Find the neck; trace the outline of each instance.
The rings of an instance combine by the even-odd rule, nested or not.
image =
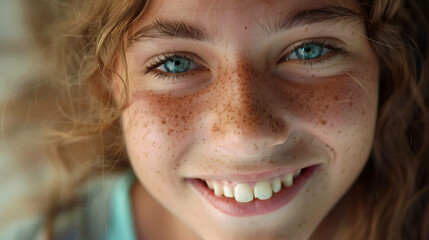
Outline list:
[[[200,239],[190,228],[167,210],[145,190],[143,186],[136,180],[132,186],[131,193],[133,216],[136,233],[138,239],[163,239],[192,240]]]

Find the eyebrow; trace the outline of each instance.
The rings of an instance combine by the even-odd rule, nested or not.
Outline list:
[[[334,21],[338,22],[348,20],[359,21],[363,20],[363,15],[344,7],[329,6],[322,8],[298,11],[294,13],[268,20],[258,23],[263,31],[267,36],[272,35],[294,28],[306,25]],[[186,39],[198,41],[211,41],[210,35],[203,29],[182,21],[169,20],[155,19],[152,24],[142,28],[133,35],[132,40],[139,41],[144,41],[154,39]]]
[[[134,34],[133,40],[142,41],[146,39],[150,39],[157,38],[161,39],[164,38],[177,38],[194,40],[199,41],[207,41],[209,40],[207,32],[204,30],[187,23],[180,21],[163,20],[159,19],[155,19],[153,23],[141,29]]]
[[[259,23],[259,24],[267,35],[274,35],[280,32],[301,26],[319,23],[328,22],[355,21],[363,21],[363,15],[344,7],[329,6],[323,8],[299,11],[295,13],[290,14],[285,17],[277,17],[272,21],[268,23]]]

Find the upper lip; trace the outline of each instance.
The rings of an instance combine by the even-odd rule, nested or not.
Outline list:
[[[254,171],[249,170],[249,171],[244,170],[240,170],[240,173],[229,173],[200,175],[193,177],[198,179],[207,180],[215,180],[235,182],[245,183],[249,183],[261,181],[271,179],[280,176],[288,174],[292,174],[301,169],[316,165],[319,163],[308,163],[306,164],[292,166],[278,167],[269,169]]]

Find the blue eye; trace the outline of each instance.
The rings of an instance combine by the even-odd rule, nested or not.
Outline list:
[[[169,56],[162,59],[160,59],[158,63],[155,65],[157,70],[168,73],[177,74],[188,72],[188,71],[193,70],[201,69],[201,67],[188,58],[187,57],[175,56]]]
[[[297,47],[288,57],[287,55],[287,60],[298,59],[303,60],[314,59],[318,58],[322,56],[330,51],[328,48],[321,44],[304,44],[304,45]]]
[[[191,61],[185,58],[181,57],[170,57],[172,58],[168,60],[163,64],[160,66],[164,68],[166,72],[171,73],[182,73],[187,71],[190,69]]]
[[[299,59],[313,59],[321,56],[323,51],[323,47],[312,44],[310,44],[303,47],[299,48],[295,50],[295,53]]]

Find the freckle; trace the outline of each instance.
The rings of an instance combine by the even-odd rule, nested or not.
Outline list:
[[[246,26],[244,28],[246,31],[248,27]]]
[[[312,196],[314,199],[316,195],[313,193]]]

